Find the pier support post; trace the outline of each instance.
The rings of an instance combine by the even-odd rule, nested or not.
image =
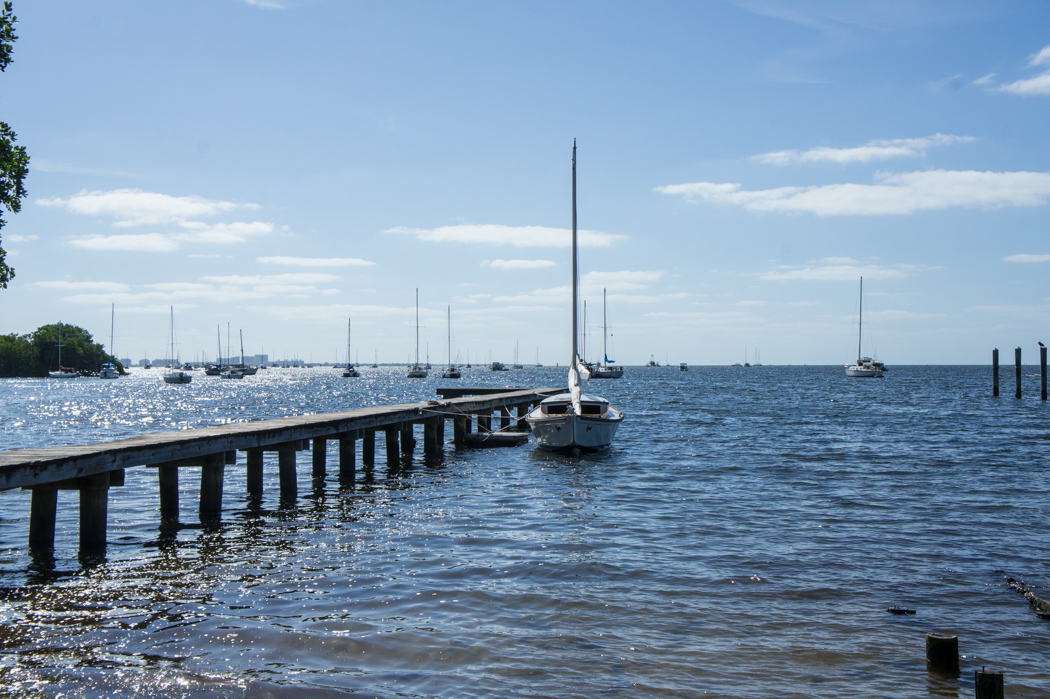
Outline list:
[[[106,544],[109,478],[108,472],[87,477],[82,479],[80,489],[80,548],[82,552],[103,550]]]
[[[401,425],[400,433],[401,451],[403,455],[411,457],[413,453],[415,445],[414,430],[414,423],[410,422],[406,422]]]
[[[31,495],[31,503],[29,529],[29,546],[32,551],[45,551],[54,549],[55,524],[57,509],[57,488],[51,484],[32,487]]]
[[[295,499],[297,496],[296,451],[291,449],[283,449],[278,451],[280,499]]]
[[[463,448],[465,441],[465,435],[469,428],[469,417],[453,417],[454,437],[454,446],[457,450]]]
[[[1046,401],[1048,396],[1047,393],[1047,347],[1040,345],[1040,366],[1041,388],[1041,400]]]
[[[426,457],[431,457],[437,454],[439,450],[439,446],[437,438],[438,424],[437,420],[431,419],[424,423],[424,453]]]
[[[213,463],[204,463],[201,468],[199,511],[199,517],[202,522],[217,518],[221,515],[225,459],[223,454],[208,460]]]
[[[996,347],[992,353],[993,383],[993,397],[999,397],[999,383],[1000,385],[999,377],[999,351]]]
[[[516,430],[528,432],[531,428],[525,418],[530,411],[530,404],[526,403],[523,403],[518,405],[516,409],[517,419]]]
[[[1022,352],[1020,346],[1015,349],[1015,398],[1020,399],[1022,396],[1022,369],[1021,358]]]
[[[958,637],[954,635],[947,635],[932,633],[926,633],[926,654],[928,667],[936,671],[958,674],[959,670]]]
[[[326,448],[327,440],[323,437],[312,439],[312,477],[315,479],[323,479],[326,475],[326,467],[327,455]]]
[[[477,414],[477,424],[478,432],[491,432],[491,413],[487,414]]]
[[[976,699],[1004,699],[1004,673],[1000,671],[985,670],[982,666],[982,670],[975,670],[975,695]]]
[[[500,423],[501,427],[501,431],[505,431],[509,429],[511,425],[511,416],[510,409],[505,406],[500,409],[501,415],[501,419]]]
[[[395,427],[390,427],[385,430],[386,460],[388,470],[397,468],[400,460],[398,444],[398,429]]]
[[[356,475],[356,439],[353,433],[346,433],[339,436],[339,483],[353,485]]]
[[[179,479],[177,466],[160,465],[157,469],[159,490],[160,508],[161,519],[178,519],[179,511]]]
[[[370,468],[374,466],[375,460],[375,429],[365,429],[362,442],[362,461],[366,468]]]
[[[440,451],[442,449],[445,441],[445,420],[444,415],[438,418],[436,425],[437,427],[437,433],[438,447]]]
[[[260,449],[248,449],[246,456],[247,467],[246,474],[247,486],[246,490],[249,497],[256,498],[260,498],[263,493],[263,464],[264,452]]]

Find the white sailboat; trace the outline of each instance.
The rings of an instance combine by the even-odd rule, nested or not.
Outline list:
[[[170,323],[171,345],[171,352],[168,372],[164,374],[163,378],[166,384],[189,384],[192,379],[192,375],[184,371],[178,369],[179,364],[175,353],[174,332],[173,305],[170,309],[171,317]]]
[[[526,416],[539,446],[546,449],[577,454],[602,448],[611,444],[620,423],[624,420],[624,416],[603,398],[582,395],[580,380],[588,378],[589,372],[579,355],[578,334],[578,289],[579,285],[577,243],[576,180],[576,145],[574,141],[572,164],[572,355],[568,377],[569,391],[546,399]]]
[[[418,302],[418,287],[416,290],[416,343],[415,362],[413,366],[408,369],[407,374],[407,378],[426,378],[428,374],[427,370],[419,364],[419,325]]]
[[[78,378],[80,373],[71,368],[63,367],[61,361],[62,339],[61,340],[62,324],[60,321],[58,328],[58,371],[49,371],[47,375],[51,378],[61,379]]]
[[[607,355],[607,335],[606,302],[606,289],[603,288],[603,353],[604,361],[591,371],[591,378],[602,379],[618,379],[622,377],[624,372],[623,367],[619,366],[613,365]]]
[[[858,358],[856,363],[852,365],[846,365],[846,376],[858,378],[883,378],[884,367],[882,362],[861,355],[862,321],[863,285],[863,279],[861,276],[860,281],[859,306],[858,335]]]
[[[450,306],[448,306],[448,366],[442,374],[442,378],[449,379],[457,379],[461,378],[461,374],[458,368],[452,363],[451,356],[451,323]]]
[[[351,359],[351,335],[350,320],[348,317],[347,359],[347,365],[345,370],[342,374],[342,377],[347,378],[353,378],[360,377],[360,372],[356,369],[352,360]]]
[[[114,363],[110,361],[102,363],[99,373],[99,379],[115,379],[119,378],[119,373]],[[111,341],[109,347],[110,355],[114,356],[113,346],[114,332],[115,304],[111,304]]]

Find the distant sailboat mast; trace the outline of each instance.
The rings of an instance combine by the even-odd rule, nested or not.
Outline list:
[[[858,365],[862,357],[861,343],[862,327],[862,315],[863,293],[863,278],[861,275],[860,280],[859,303],[858,336],[858,350],[857,354],[858,358]]]

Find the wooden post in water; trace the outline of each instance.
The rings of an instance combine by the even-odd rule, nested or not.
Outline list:
[[[1015,398],[1020,399],[1022,396],[1022,375],[1021,352],[1021,348],[1017,347],[1015,350],[1015,382],[1016,386],[1015,391]]]
[[[320,478],[323,479],[326,475],[326,463],[327,459],[326,446],[327,440],[323,437],[312,439],[312,477],[316,479]]]
[[[517,417],[516,430],[528,432],[531,428],[525,418],[530,410],[530,404],[526,403],[518,404],[516,411]]]
[[[162,519],[178,519],[179,511],[179,482],[178,467],[173,465],[161,465],[157,468],[159,489],[160,513]]]
[[[414,430],[414,423],[410,422],[401,423],[400,434],[400,441],[401,451],[403,455],[411,457],[413,453],[415,445]]]
[[[999,397],[999,350],[995,347],[992,354],[993,380],[993,397]]]
[[[365,429],[362,442],[362,461],[366,468],[373,468],[375,461],[375,429]]]
[[[57,489],[53,483],[32,487],[29,529],[29,546],[31,550],[40,552],[52,550],[54,546],[55,525],[57,509]]]
[[[484,432],[491,432],[491,413],[487,414],[477,414],[477,430],[479,433]]]
[[[109,478],[108,472],[82,478],[80,488],[80,548],[82,552],[104,549],[106,544]]]
[[[260,498],[263,493],[263,466],[264,452],[260,449],[249,449],[246,455],[247,469],[246,474],[247,486],[246,490],[249,497],[256,498]]]
[[[932,633],[926,633],[926,654],[928,667],[936,671],[957,674],[959,670],[958,636]]]
[[[400,461],[398,439],[398,430],[394,427],[390,427],[385,430],[385,440],[387,469],[397,469]]]
[[[280,494],[280,499],[293,499],[297,497],[296,451],[290,448],[283,448],[278,451],[278,455]]]
[[[445,441],[445,416],[438,417],[436,424],[437,429],[436,431],[439,451],[442,449]]]
[[[201,468],[199,515],[201,522],[219,517],[221,513],[222,502],[225,455],[219,454],[206,458]]]
[[[1040,365],[1041,387],[1041,400],[1046,401],[1048,397],[1047,392],[1047,348],[1040,342]]]
[[[510,409],[505,406],[500,409],[501,415],[501,431],[506,431],[510,428],[511,424],[511,418]]]
[[[341,434],[339,440],[339,483],[345,485],[354,483],[356,475],[356,432]]]
[[[438,453],[439,449],[437,437],[438,425],[438,421],[434,419],[428,419],[424,424],[424,456],[431,457]]]
[[[982,666],[981,670],[975,670],[975,695],[976,699],[1004,699],[1004,675],[1002,671],[994,671],[986,670]]]
[[[454,437],[454,446],[457,450],[464,446],[465,436],[469,428],[469,417],[453,417]]]

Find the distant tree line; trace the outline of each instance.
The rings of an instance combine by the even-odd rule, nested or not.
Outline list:
[[[93,341],[92,335],[81,327],[65,324],[53,324],[40,327],[32,333],[21,335],[12,334],[0,335],[0,377],[46,377],[48,371],[56,371],[58,367],[59,330],[61,326],[62,365],[89,374],[96,373],[104,362],[112,361],[123,375],[125,369],[113,356],[106,353],[102,345]]]

